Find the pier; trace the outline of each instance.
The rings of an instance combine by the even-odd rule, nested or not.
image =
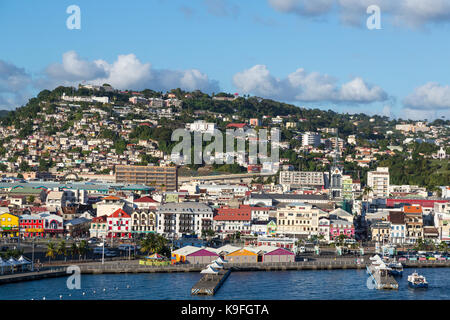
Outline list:
[[[232,270],[227,270],[219,270],[218,275],[210,274],[206,274],[192,287],[191,292],[192,295],[214,295],[223,283],[228,277]]]
[[[66,269],[65,267],[62,267],[54,269],[30,272],[16,273],[4,275],[0,275],[0,285],[10,283],[27,281],[38,280],[47,278],[51,278],[67,276]]]
[[[398,290],[398,284],[397,282],[392,275],[390,275],[387,269],[377,269],[377,267],[373,265],[369,265],[368,267],[367,265],[367,271],[375,282],[376,289]]]

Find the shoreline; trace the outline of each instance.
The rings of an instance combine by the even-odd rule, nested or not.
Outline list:
[[[234,272],[260,272],[283,271],[298,271],[307,270],[311,271],[338,270],[366,270],[367,263],[358,264],[347,261],[334,261],[332,262],[304,262],[282,263],[270,263],[228,264],[225,269]],[[146,266],[142,266],[130,263],[126,264],[110,264],[100,265],[80,265],[80,271],[82,275],[122,274],[164,273],[191,273],[195,272],[199,273],[207,265],[182,265],[158,267]],[[12,274],[0,276],[0,285],[5,284],[39,280],[58,277],[67,277],[72,274],[67,272],[67,266],[60,266],[47,270]],[[403,263],[404,269],[415,268],[450,268],[450,261],[437,262],[425,261],[426,262]]]

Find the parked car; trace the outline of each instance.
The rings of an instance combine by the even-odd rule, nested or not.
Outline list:
[[[89,239],[88,242],[89,244],[93,244],[98,243],[99,240],[98,239],[94,237],[94,238]]]
[[[135,245],[127,244],[122,244],[118,246],[118,249],[122,251],[127,251],[125,252],[137,250],[136,246]]]

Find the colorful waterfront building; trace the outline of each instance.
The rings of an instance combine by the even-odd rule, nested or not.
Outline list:
[[[274,247],[269,250],[263,254],[262,262],[294,262],[295,260],[295,254],[287,249]]]
[[[331,220],[330,223],[330,240],[334,241],[333,240],[340,235],[344,235],[348,238],[354,238],[355,233],[355,229],[353,223],[346,220],[341,219],[337,219],[335,220]]]
[[[19,235],[19,217],[10,213],[3,213],[1,214],[0,215],[0,236],[3,238],[8,237],[18,237]]]
[[[185,256],[185,261],[190,264],[208,264],[210,263],[219,257],[219,255],[213,252],[203,248],[201,249],[193,252]]]
[[[110,238],[131,238],[131,216],[121,209],[120,208],[107,217],[107,224],[108,228],[107,237]]]
[[[231,263],[257,263],[258,261],[258,254],[249,250],[248,250],[244,248],[237,250],[226,255],[225,258],[227,260]]]
[[[19,221],[19,227],[20,233],[23,237],[27,238],[40,237],[44,237],[44,218],[38,215],[35,215],[25,214],[20,216]]]

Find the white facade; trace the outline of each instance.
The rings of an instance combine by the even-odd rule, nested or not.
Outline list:
[[[320,145],[321,136],[319,133],[313,132],[305,132],[302,136],[302,145],[305,146],[312,146],[316,147]]]
[[[184,235],[195,234],[199,236],[201,235],[203,231],[213,228],[212,222],[213,220],[213,212],[211,208],[205,204],[193,202],[183,202],[181,203],[166,203],[157,208],[156,221],[156,232],[170,238],[178,238]]]
[[[378,167],[376,171],[368,172],[367,184],[372,190],[370,193],[371,197],[376,198],[383,198],[385,199],[389,197],[389,189],[390,183],[389,168],[385,167]]]

